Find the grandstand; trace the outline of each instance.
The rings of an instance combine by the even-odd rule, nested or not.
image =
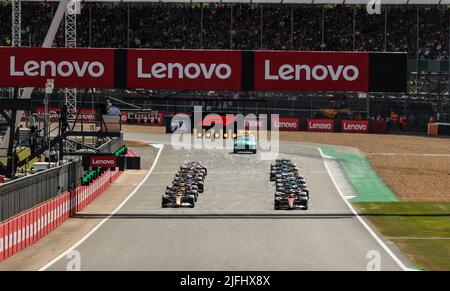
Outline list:
[[[98,2],[90,1],[82,4],[81,13],[77,18],[77,47],[127,47],[199,49],[299,50],[354,51],[407,51],[410,58],[429,59],[448,59],[449,34],[448,27],[449,14],[445,5],[383,5],[381,15],[368,15],[365,5],[254,4],[238,3],[201,3],[117,2]],[[23,1],[22,6],[22,46],[40,46],[56,9],[57,2],[33,2]],[[0,9],[0,18],[4,24],[0,31],[0,45],[11,45],[11,4],[2,1]],[[54,45],[60,47],[64,46],[64,30],[60,30]]]

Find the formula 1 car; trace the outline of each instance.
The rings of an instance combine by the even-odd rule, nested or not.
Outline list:
[[[285,209],[289,210],[294,209],[298,209],[300,208],[306,210],[308,209],[308,199],[306,195],[302,195],[298,193],[288,193],[290,194],[285,193],[281,193],[277,192],[275,196],[274,203],[274,209],[277,210]]]
[[[207,168],[201,165],[200,163],[196,162],[186,162],[184,165],[180,166],[180,168],[177,173],[176,176],[181,176],[190,174],[193,176],[200,177],[204,178],[202,179],[203,181],[205,176],[206,178],[207,173]]]
[[[195,199],[194,195],[189,195],[185,193],[181,190],[171,194],[166,194],[162,196],[162,208],[173,207],[188,207],[193,208],[195,205]]]
[[[282,174],[286,175],[289,173],[297,173],[298,175],[298,170],[294,163],[293,164],[290,160],[284,159],[280,159],[275,161],[275,163],[271,165],[270,177],[270,181],[274,181],[278,178],[282,178]]]
[[[171,207],[194,207],[200,193],[204,192],[204,181],[207,174],[207,169],[198,162],[185,162],[176,173],[171,185],[166,187],[165,193],[162,197],[162,208]]]
[[[181,183],[177,185],[175,184],[171,185],[173,186],[168,186],[167,185],[165,194],[168,195],[172,195],[180,191],[185,194],[194,196],[195,200],[195,203],[197,200],[199,191],[196,185],[189,185]]]
[[[185,186],[191,189],[198,191],[199,193],[203,193],[204,191],[204,182],[203,177],[194,177],[189,174],[185,176],[177,176],[175,177],[173,183],[172,181],[172,185],[176,187]]]

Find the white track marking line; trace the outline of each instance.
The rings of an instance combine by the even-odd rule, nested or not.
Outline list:
[[[326,169],[332,181],[340,196],[358,220],[371,235],[378,243],[389,255],[397,264],[402,270],[406,271],[410,271],[415,270],[407,267],[390,249],[375,232],[358,213],[351,204],[344,196],[342,192],[334,178],[327,163],[326,159],[329,158],[334,159],[331,157],[324,155],[321,149],[318,146],[317,149],[320,154],[324,163]]]
[[[428,154],[410,153],[365,153],[365,155],[373,155],[392,156],[416,156],[433,157],[450,157],[450,154]]]
[[[127,201],[134,196],[141,187],[146,181],[150,175],[153,171],[164,147],[164,144],[153,144],[154,147],[159,148],[158,154],[156,156],[152,166],[144,178],[134,189],[119,206],[118,206],[105,218],[90,231],[81,239],[71,247],[58,256],[48,263],[39,269],[37,271],[44,271],[54,264],[69,253],[80,245],[85,241],[93,234],[105,223],[124,206]]]
[[[450,240],[450,237],[385,237],[388,239],[405,240]]]

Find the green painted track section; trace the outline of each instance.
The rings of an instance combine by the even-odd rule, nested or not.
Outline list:
[[[338,153],[333,148],[320,146],[321,149],[324,154],[333,157],[339,161],[345,173],[357,194],[356,198],[352,199],[353,202],[395,202],[399,201],[397,197],[378,175],[365,157],[359,155],[346,153]]]

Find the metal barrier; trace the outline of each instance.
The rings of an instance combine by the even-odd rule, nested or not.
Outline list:
[[[81,161],[75,161],[67,164],[9,182],[0,186],[0,221],[10,218],[22,212],[63,193],[74,189],[79,185],[82,172]]]
[[[123,144],[123,134],[122,132],[120,137],[113,138],[98,148],[100,153],[113,153],[117,151]]]

